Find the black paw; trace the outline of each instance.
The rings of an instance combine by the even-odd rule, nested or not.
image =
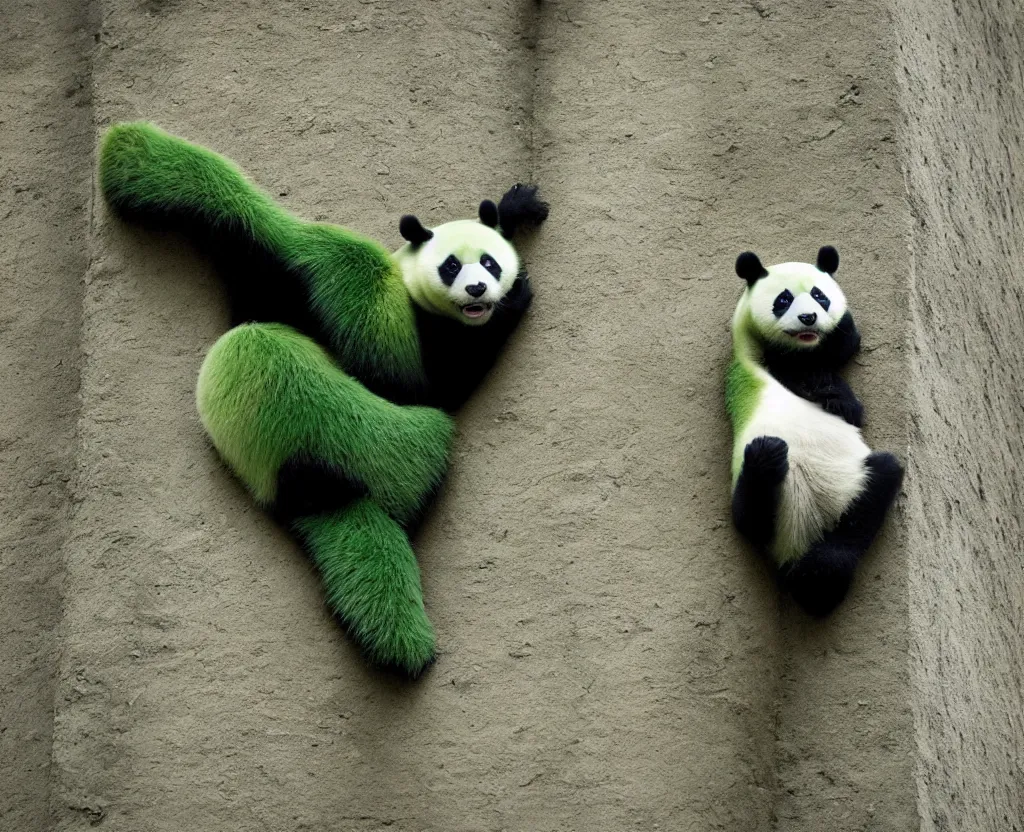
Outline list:
[[[504,194],[498,206],[499,225],[502,233],[507,239],[511,239],[520,229],[534,227],[542,223],[548,217],[549,206],[537,196],[538,187],[531,185],[516,184]]]
[[[526,272],[522,271],[516,279],[509,291],[500,303],[500,308],[515,311],[525,311],[530,305],[533,298],[533,292],[532,287]]]
[[[788,444],[780,438],[769,436],[762,436],[754,439],[745,447],[743,471],[748,477],[752,477],[764,482],[781,483],[788,471]]]
[[[826,399],[823,403],[823,407],[825,411],[841,418],[849,424],[860,428],[863,424],[863,407],[858,401],[838,398]]]

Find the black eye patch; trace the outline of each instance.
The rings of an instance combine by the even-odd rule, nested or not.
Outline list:
[[[480,259],[480,263],[495,279],[499,279],[502,272],[501,267],[494,258],[487,254],[483,254]]]
[[[447,286],[451,286],[461,270],[463,264],[453,255],[449,255],[438,268],[439,275],[443,283]]]
[[[773,304],[773,314],[777,317],[784,315],[791,305],[794,299],[793,295],[788,289],[785,290],[776,297]]]
[[[826,311],[828,311],[831,302],[827,296],[817,287],[813,287],[810,293],[812,298]]]

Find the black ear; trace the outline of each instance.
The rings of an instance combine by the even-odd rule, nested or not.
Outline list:
[[[490,200],[484,200],[480,203],[479,210],[479,217],[481,222],[485,225],[492,228],[496,228],[498,224],[498,209],[494,202]]]
[[[519,229],[538,225],[548,217],[549,205],[537,198],[537,187],[528,185],[516,184],[504,194],[498,206],[498,214],[502,235],[507,239],[511,239]]]
[[[399,225],[400,235],[409,242],[413,248],[417,248],[425,242],[433,237],[433,232],[423,226],[417,217],[413,215],[406,215],[401,218]]]
[[[816,264],[818,269],[831,275],[834,275],[838,269],[839,261],[839,255],[837,250],[834,246],[827,245],[819,249]]]
[[[751,286],[758,280],[768,275],[767,271],[761,263],[758,257],[755,253],[747,251],[740,254],[737,259],[735,267],[737,275],[746,281]]]

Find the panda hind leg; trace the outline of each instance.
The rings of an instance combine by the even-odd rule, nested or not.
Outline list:
[[[880,531],[886,516],[900,489],[904,474],[903,467],[894,455],[883,451],[870,454],[864,462],[868,477],[865,489],[848,508],[831,534],[859,550],[862,555]]]
[[[436,647],[434,631],[425,611],[419,567],[407,536],[399,524],[371,499],[358,499],[342,510],[297,519],[293,528],[320,571],[328,603],[350,635],[374,664],[412,678],[419,676],[434,660]]]
[[[767,546],[774,535],[779,499],[779,489],[788,471],[788,444],[779,437],[762,436],[754,439],[745,448],[743,465],[733,491],[732,504],[732,513],[735,526],[746,538],[756,545]]]
[[[873,453],[867,459],[868,480],[865,490],[847,509],[837,526],[811,547],[803,557],[780,568],[780,579],[797,603],[812,616],[823,617],[831,613],[846,597],[857,564],[877,535],[902,483],[904,469],[893,455],[886,453]]]

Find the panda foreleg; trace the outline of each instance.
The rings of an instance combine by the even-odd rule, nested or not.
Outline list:
[[[846,312],[829,335],[819,351],[819,358],[826,362],[826,366],[838,368],[848,363],[859,350],[861,345],[861,336],[855,325],[851,312]]]
[[[452,413],[462,406],[496,362],[508,339],[518,326],[531,303],[533,294],[527,274],[522,272],[497,307],[490,321],[479,327],[468,326],[460,322],[425,312],[417,307],[417,326],[419,333],[424,366],[430,388],[429,404]]]
[[[774,536],[779,500],[779,489],[788,471],[788,444],[778,437],[762,436],[754,439],[745,448],[743,465],[733,491],[732,512],[735,526],[746,538],[756,545],[767,546]]]
[[[863,407],[856,397],[851,387],[838,373],[823,371],[806,378],[799,393],[805,398],[818,404],[827,412],[840,417],[849,424],[859,428],[863,423]]]
[[[832,612],[846,596],[857,564],[880,530],[888,510],[894,500],[902,482],[903,470],[897,459],[889,453],[873,453],[865,461],[868,477],[864,490],[848,507],[836,527],[811,547],[807,553],[796,561],[783,565],[779,578],[800,606],[811,615],[824,616]]]

